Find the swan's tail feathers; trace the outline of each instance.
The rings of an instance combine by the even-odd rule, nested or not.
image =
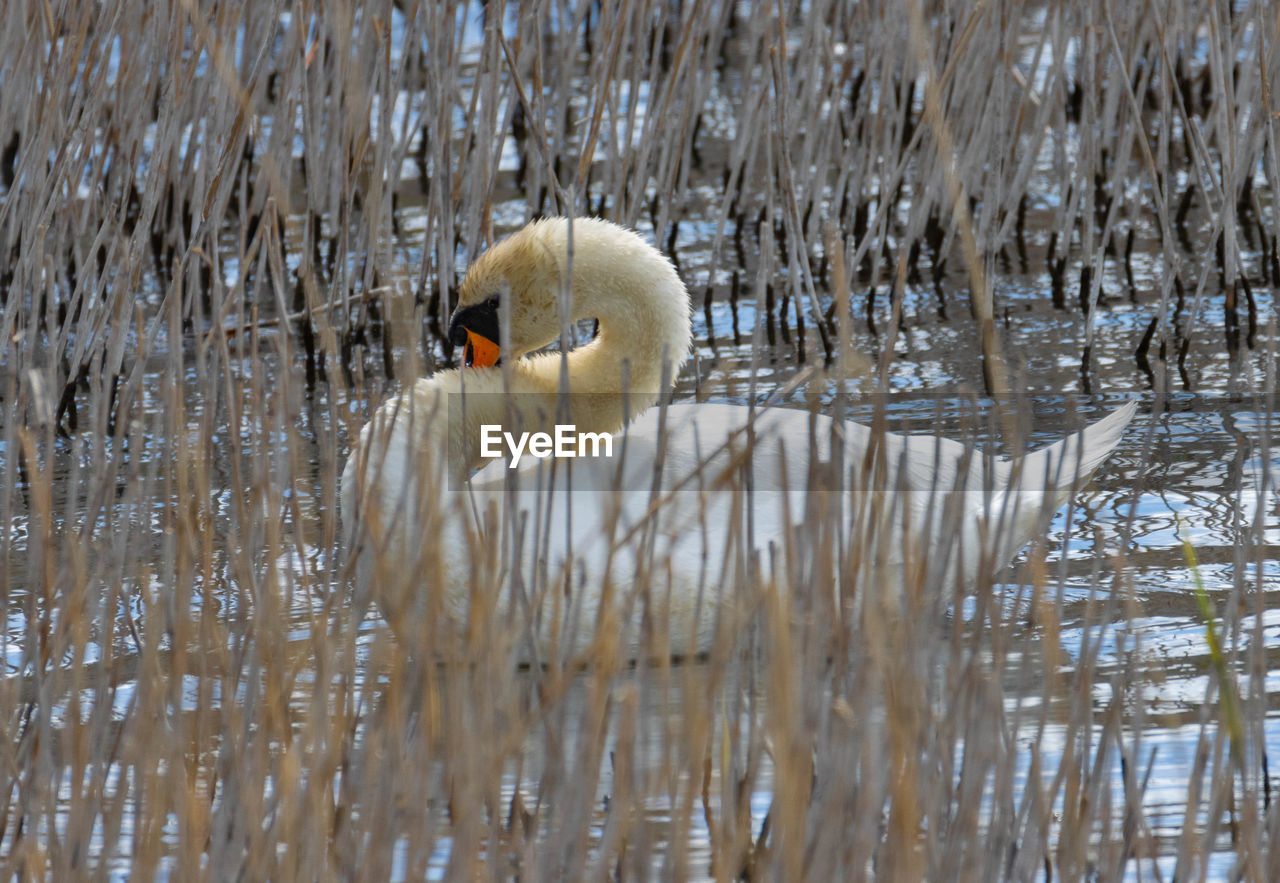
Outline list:
[[[1119,408],[1103,419],[1053,444],[1026,455],[1019,464],[1011,464],[1016,471],[1020,465],[1021,473],[1016,480],[1020,489],[1028,491],[1054,491],[1055,505],[1061,505],[1074,490],[1087,481],[1094,471],[1114,450],[1138,408],[1135,400]]]

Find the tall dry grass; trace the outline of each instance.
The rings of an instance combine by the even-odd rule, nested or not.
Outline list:
[[[499,233],[538,213],[599,213],[647,232],[676,259],[705,319],[698,356],[746,366],[732,395],[758,399],[803,366],[847,367],[853,331],[874,342],[884,382],[908,291],[934,299],[946,322],[970,321],[985,393],[1018,388],[1001,352],[999,275],[1043,266],[1056,307],[1085,319],[1077,388],[1093,391],[1099,315],[1128,298],[1136,318],[1134,385],[1147,378],[1159,412],[1170,389],[1196,389],[1196,352],[1226,350],[1233,364],[1273,363],[1271,326],[1254,295],[1280,282],[1274,9],[1268,4],[1017,4],[776,3],[326,4],[104,1],[0,5],[0,595],[5,599],[0,869],[19,878],[106,875],[294,879],[447,876],[984,879],[1161,873],[1196,878],[1228,864],[1250,880],[1276,876],[1265,733],[1268,657],[1261,631],[1263,602],[1263,542],[1241,542],[1207,694],[1187,723],[1199,727],[1184,819],[1157,832],[1143,801],[1155,760],[1144,723],[1149,667],[1100,665],[1098,648],[1141,612],[1120,545],[1099,541],[1078,654],[1063,649],[1064,602],[1042,551],[1030,556],[1016,597],[984,580],[968,602],[951,592],[882,596],[851,561],[867,553],[817,507],[768,561],[736,546],[743,565],[730,592],[750,614],[704,662],[629,666],[607,634],[588,658],[514,670],[522,616],[503,573],[478,569],[476,615],[460,630],[432,618],[393,635],[381,621],[354,622],[338,535],[337,476],[355,431],[386,392],[455,358],[442,336],[459,270]],[[660,560],[636,595],[660,590]],[[701,366],[683,388],[716,380]]]

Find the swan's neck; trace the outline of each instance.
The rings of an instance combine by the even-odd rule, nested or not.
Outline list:
[[[656,402],[663,391],[672,387],[690,351],[691,335],[688,293],[671,263],[632,233],[620,240],[617,228],[580,220],[574,223],[572,262],[568,257],[568,225],[556,229],[556,241],[549,243],[562,268],[572,265],[572,322],[595,318],[599,331],[592,341],[569,352],[567,360],[570,406],[575,423],[581,431],[613,432]],[[562,370],[560,353],[547,353],[519,361],[541,389],[559,390]]]
[[[615,331],[606,333],[608,319],[602,315],[600,334],[590,343],[567,354],[570,395],[563,401],[560,395],[561,353],[545,353],[518,360],[511,365],[509,385],[504,384],[503,371],[498,368],[447,370],[415,382],[409,396],[395,397],[384,404],[366,431],[381,434],[405,433],[403,441],[417,452],[414,456],[434,456],[436,452],[447,452],[447,461],[441,465],[452,481],[462,480],[491,461],[481,451],[485,426],[500,426],[500,432],[522,433],[551,432],[556,424],[572,424],[577,432],[612,433],[653,404],[663,390],[662,353],[669,352],[677,334],[669,330],[666,344],[657,344],[662,329],[643,344],[658,351],[645,350]],[[680,347],[665,379],[669,387],[683,359],[687,342],[677,342]],[[630,378],[626,394],[622,393],[624,376]],[[661,323],[662,317],[655,314],[651,321]]]

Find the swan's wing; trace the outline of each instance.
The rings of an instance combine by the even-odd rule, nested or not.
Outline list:
[[[983,455],[975,447],[948,438],[926,435],[902,435],[894,433],[884,433],[885,462],[891,479],[897,477],[901,469],[901,485],[907,490],[931,493],[948,492],[961,489],[981,475]],[[871,444],[872,432],[868,427],[858,426],[866,438],[858,446],[864,450]],[[899,482],[895,480],[891,486],[896,488]]]
[[[1136,411],[1136,403],[1129,403],[1098,422],[1055,443],[1010,461],[986,455],[971,445],[933,436],[885,434],[883,445],[886,470],[873,480],[850,472],[850,482],[862,480],[869,491],[888,491],[882,497],[893,504],[880,527],[906,542],[914,532],[925,540],[931,560],[970,584],[983,566],[993,570],[1003,566],[1042,530],[1048,515],[1057,510],[1115,448]],[[846,457],[862,457],[872,444],[871,429],[854,424],[846,425]],[[902,548],[892,547],[884,552],[885,563],[901,563],[911,557]],[[875,517],[876,508],[868,502],[858,517]]]
[[[1136,412],[1137,402],[1130,402],[1114,411],[1103,419],[1057,442],[1026,455],[1019,460],[1004,461],[1000,464],[1005,474],[1004,485],[1016,481],[1018,491],[1040,491],[1053,490],[1057,506],[1065,501],[1070,492],[1089,477],[1093,472],[1113,451]]]
[[[805,511],[805,494],[812,491],[872,491],[874,497],[850,496],[846,512],[851,528],[863,524],[860,536],[880,536],[865,523],[869,513],[881,515],[884,537],[898,537],[911,532],[936,545],[946,536],[957,542],[965,573],[977,566],[979,548],[991,548],[998,567],[1031,539],[1046,513],[1055,510],[1115,447],[1137,407],[1131,403],[1090,427],[1012,462],[985,456],[973,446],[934,436],[885,433],[879,442],[868,426],[844,423],[844,477],[827,486],[813,486],[812,457],[829,458],[833,422],[827,417],[786,409],[756,411],[750,502],[759,524],[784,530],[784,507],[792,522]],[[532,512],[541,509],[553,537],[573,535],[576,553],[599,553],[651,518],[657,518],[669,535],[710,530],[713,540],[721,534],[734,499],[732,492],[744,489],[739,456],[747,450],[747,438],[741,431],[753,412],[743,405],[698,404],[649,410],[614,440],[613,457],[580,458],[556,463],[525,458],[514,471],[503,461],[494,462],[471,478],[471,489],[478,497],[505,492],[506,504]],[[866,457],[874,442],[886,468],[876,475],[866,471]],[[905,552],[898,544],[887,549],[887,563],[901,563]],[[572,510],[572,529],[558,520]],[[661,473],[655,488],[654,478],[661,455]]]
[[[1115,448],[1136,411],[1136,401],[1117,409],[1105,418],[1056,442],[1020,457],[1009,459],[988,457],[974,446],[935,436],[885,433],[885,455],[891,478],[898,468],[903,469],[901,487],[915,491],[950,491],[957,490],[1024,493],[1049,492],[1055,508],[1101,464]],[[861,457],[871,443],[872,434],[869,428],[850,422],[847,426],[846,457]]]

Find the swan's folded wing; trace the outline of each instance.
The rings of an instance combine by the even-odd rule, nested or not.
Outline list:
[[[1016,490],[1020,492],[1053,491],[1054,507],[1064,503],[1072,491],[1088,480],[1097,467],[1110,455],[1120,441],[1126,428],[1136,412],[1137,402],[1130,402],[1114,411],[1105,418],[1054,443],[1032,452],[1017,460],[1002,461],[1003,483],[1006,487],[1016,481]]]

